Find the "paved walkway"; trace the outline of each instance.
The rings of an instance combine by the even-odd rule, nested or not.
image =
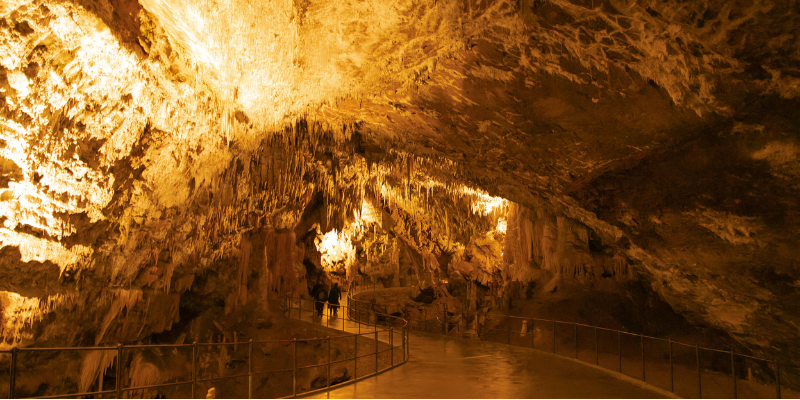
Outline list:
[[[632,379],[624,379],[615,374],[550,354],[529,349],[496,343],[411,332],[409,361],[404,365],[352,384],[314,395],[309,398],[666,398],[663,392],[652,390]],[[324,317],[314,323],[342,329],[342,319]],[[344,325],[347,332],[357,332],[358,325],[348,320]],[[311,322],[311,312],[304,312],[303,320]],[[388,333],[379,337],[381,341],[388,342]],[[394,337],[397,346],[399,338],[398,334]],[[291,317],[298,317],[295,309]],[[362,332],[366,332],[368,328],[362,326]]]

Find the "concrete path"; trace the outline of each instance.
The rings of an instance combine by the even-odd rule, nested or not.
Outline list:
[[[633,379],[550,354],[529,349],[496,343],[411,332],[409,361],[404,365],[352,384],[314,395],[308,398],[666,398],[666,393],[649,387]],[[342,319],[324,317],[320,320],[315,318],[315,323],[342,330]],[[349,320],[344,323],[346,332],[357,332],[358,325]],[[311,312],[304,312],[303,320],[311,322]],[[388,333],[378,338],[388,343]],[[395,342],[397,346],[400,334],[395,334]],[[291,317],[297,318],[296,309]],[[362,333],[368,329],[362,326]]]

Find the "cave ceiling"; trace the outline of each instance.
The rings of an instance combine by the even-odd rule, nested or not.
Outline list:
[[[175,2],[143,0],[142,5],[186,51],[187,57],[212,91],[251,118],[255,126],[279,126],[289,117],[301,115],[335,126],[357,122],[368,141],[423,156],[440,156],[459,163],[479,185],[493,193],[524,203],[526,194],[565,195],[578,192],[605,173],[626,169],[651,156],[701,137],[763,128],[758,115],[777,105],[790,110],[800,90],[797,38],[798,9],[796,2],[745,1],[657,2],[635,1],[487,1],[448,2],[430,1],[274,2]],[[764,136],[792,134],[793,117],[777,111],[775,125]]]
[[[10,0],[1,5],[2,178],[3,291],[31,298],[53,293],[76,302],[80,273],[117,284],[160,285],[167,291],[192,284],[173,277],[191,276],[189,263],[197,254],[212,260],[227,249],[223,236],[254,220],[285,229],[295,224],[315,189],[344,198],[360,190],[349,183],[379,182],[386,177],[371,165],[382,165],[400,175],[412,176],[412,158],[424,179],[473,187],[531,208],[546,208],[587,227],[638,265],[652,288],[680,313],[732,332],[748,343],[765,347],[797,337],[800,276],[799,163],[800,101],[800,2],[771,0],[640,1],[632,0],[436,0],[250,1]],[[267,180],[263,149],[283,140],[295,153],[272,155]],[[320,132],[334,143],[325,148],[311,132]],[[33,281],[17,277],[24,270],[38,271]],[[266,186],[282,188],[277,198],[266,194]],[[291,173],[307,181],[286,183]],[[257,209],[270,210],[265,223]],[[335,154],[360,156],[346,161]],[[148,330],[165,329],[153,321]]]

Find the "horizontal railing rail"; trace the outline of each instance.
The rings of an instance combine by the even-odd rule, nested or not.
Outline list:
[[[389,303],[403,310],[412,309],[421,313],[422,319],[404,317],[409,323],[407,329],[430,332],[429,323],[435,322],[441,325],[440,331],[444,334],[449,334],[458,328],[456,333],[463,338],[469,330],[479,340],[489,340],[487,332],[500,332],[507,344],[521,346],[510,339],[516,334],[523,338],[523,346],[541,350],[536,346],[534,329],[541,324],[549,325],[552,341],[547,351],[556,354],[558,349],[557,342],[565,337],[556,331],[569,329],[574,343],[574,348],[569,350],[569,358],[579,359],[580,344],[578,332],[578,327],[594,330],[593,346],[589,347],[595,353],[591,364],[606,370],[620,373],[648,383],[648,366],[645,339],[661,342],[666,346],[664,354],[669,364],[668,371],[668,387],[662,388],[676,395],[675,356],[672,346],[684,346],[694,352],[694,363],[696,379],[696,392],[693,397],[702,398],[704,393],[703,377],[704,373],[703,363],[708,364],[708,357],[702,352],[713,352],[728,357],[731,397],[738,398],[739,393],[737,368],[741,362],[740,357],[764,363],[769,366],[773,382],[773,394],[775,398],[781,398],[783,389],[782,372],[789,368],[800,368],[795,364],[735,352],[732,348],[727,350],[710,348],[677,341],[609,328],[560,320],[503,314],[494,312],[465,312],[461,309],[450,310],[446,307],[434,308],[397,303]],[[600,365],[600,342],[596,331],[604,331],[617,335],[616,370]],[[623,372],[623,336],[638,339],[639,375],[633,376]],[[384,289],[374,281],[370,284],[354,281],[353,286],[367,290]],[[363,302],[374,308],[385,308],[384,303]],[[425,323],[421,330],[419,325],[411,322]],[[468,330],[467,325],[472,325],[475,329]],[[520,329],[512,329],[512,325],[520,326]],[[569,328],[558,329],[561,325]],[[496,322],[492,327],[489,321]],[[429,319],[429,313],[435,318]],[[522,326],[526,326],[526,330],[522,331]]]
[[[254,398],[253,387],[253,376],[293,372],[293,388],[290,397],[329,389],[367,376],[358,377],[354,370],[353,378],[331,386],[330,366],[347,362],[355,362],[359,359],[374,355],[376,370],[370,376],[406,363],[409,354],[406,321],[401,318],[379,313],[373,313],[376,321],[381,317],[393,321],[395,326],[389,326],[379,330],[376,323],[373,332],[365,333],[345,333],[338,335],[303,339],[279,340],[255,340],[219,343],[166,344],[151,344],[81,347],[43,347],[13,348],[9,350],[0,350],[0,354],[7,354],[11,356],[9,376],[8,398],[17,398],[16,378],[19,374],[20,358],[27,354],[48,352],[101,351],[115,352],[113,365],[116,370],[114,388],[105,390],[98,384],[99,390],[41,396],[32,398],[48,399],[112,395],[117,398],[122,398],[123,394],[140,390],[157,389],[184,386],[191,386],[191,398],[196,398],[199,383],[248,377],[248,398]],[[146,385],[129,386],[123,385],[123,374],[125,367],[123,361],[123,351],[142,350],[148,349],[191,349],[191,363],[190,379]],[[215,377],[201,377],[198,362],[198,356],[202,348],[225,347],[232,346],[247,346],[247,372]],[[253,363],[253,346],[259,344],[292,344],[294,357],[292,368],[288,368],[263,371],[255,371]],[[311,343],[320,341],[327,342],[328,352],[327,362],[310,365],[298,365],[297,352],[298,343]],[[327,367],[326,387],[309,391],[297,392],[297,372],[302,369]],[[331,353],[331,340],[354,338],[356,344],[354,357],[341,360],[334,360]],[[364,355],[358,355],[358,336],[373,335],[375,342],[375,352]],[[391,352],[389,368],[378,369],[379,355]],[[379,335],[389,333],[389,349],[380,350]],[[283,311],[291,317],[293,297],[287,296]],[[354,320],[361,329],[362,323],[360,319],[365,314],[369,315],[366,310],[361,310],[361,315]],[[403,356],[400,362],[395,362],[395,350],[401,350]],[[348,304],[348,318],[351,311],[356,314],[355,306]],[[395,337],[399,333],[401,345],[395,346]],[[300,302],[299,313],[302,313],[302,299],[298,298]],[[357,300],[352,300],[352,304],[359,304]],[[346,318],[341,317],[343,324]]]
[[[346,313],[346,317],[341,317],[341,330],[345,332],[347,320],[356,323],[358,332],[329,338],[353,338],[354,343],[354,357],[333,361],[330,355],[325,363],[299,367],[295,364],[293,371],[293,388],[297,389],[297,369],[317,368],[325,366],[330,374],[331,365],[349,362],[353,363],[353,378],[332,386],[328,377],[328,387],[304,392],[293,392],[292,397],[301,394],[305,395],[333,388],[376,375],[403,364],[408,360],[409,355],[408,322],[403,318],[367,309],[369,303],[356,300],[352,298],[353,291],[348,289],[347,304],[343,306],[336,304],[336,309],[343,309],[342,313]],[[319,312],[319,308],[327,306],[326,311],[325,327],[339,328],[336,324],[330,325],[331,317],[334,311],[328,303],[312,299],[305,299],[301,297],[287,296],[284,307],[289,317],[293,317],[292,311],[297,310],[297,319],[302,320],[303,311],[310,312],[314,321],[314,314]],[[375,357],[374,368],[370,373],[359,376],[358,361],[368,357]],[[366,354],[359,354],[359,337],[367,338],[374,341],[374,349]],[[381,354],[390,353],[388,366],[381,370],[379,359]],[[395,349],[401,351],[402,358],[400,362],[395,362]],[[394,338],[398,329],[400,336],[400,346],[395,346]],[[381,342],[379,336],[388,333],[389,343]],[[388,349],[380,350],[380,343],[388,344]],[[362,325],[373,328],[362,333]],[[311,305],[311,309],[305,310],[304,305]],[[379,329],[380,319],[383,319],[383,326]],[[366,323],[362,322],[366,315]],[[330,352],[330,339],[328,345]],[[294,306],[297,301],[297,307]]]
[[[578,332],[579,327],[593,330],[594,364],[600,368],[621,373],[647,383],[648,374],[645,339],[665,343],[669,348],[664,352],[669,364],[669,391],[676,394],[676,383],[685,383],[675,377],[675,346],[682,346],[693,353],[696,382],[696,398],[702,398],[704,393],[703,363],[709,364],[707,352],[729,356],[729,376],[733,399],[739,396],[737,366],[737,359],[748,359],[766,364],[773,381],[775,398],[782,398],[782,371],[789,369],[800,369],[798,365],[736,352],[732,349],[722,350],[614,329],[573,322],[488,312],[466,312],[462,309],[449,310],[424,307],[412,307],[422,312],[423,319],[404,318],[376,310],[380,304],[353,299],[352,294],[359,289],[369,290],[371,285],[360,285],[355,281],[348,292],[348,305],[339,307],[347,310],[341,319],[343,332],[347,319],[357,323],[359,332],[321,338],[214,343],[99,346],[89,347],[15,348],[0,351],[0,355],[10,355],[9,372],[9,398],[17,398],[16,385],[20,357],[30,353],[76,351],[115,351],[116,380],[114,389],[42,396],[36,398],[57,398],[110,395],[121,398],[123,393],[141,390],[191,385],[191,397],[195,398],[198,384],[211,381],[248,377],[248,397],[253,398],[253,376],[293,372],[293,388],[292,397],[334,387],[377,374],[406,362],[410,352],[408,334],[410,330],[428,331],[431,323],[441,324],[441,333],[448,334],[455,330],[463,337],[467,332],[468,325],[473,325],[472,334],[482,340],[489,340],[487,332],[499,332],[505,335],[505,343],[519,346],[518,341],[512,343],[512,334],[519,334],[526,347],[537,349],[535,329],[541,323],[549,325],[552,333],[552,342],[548,352],[557,354],[557,341],[565,336],[556,334],[559,326],[570,326],[575,346],[570,351],[570,358],[579,359],[580,342]],[[191,380],[127,387],[122,384],[122,352],[127,350],[158,349],[191,349]],[[354,367],[353,378],[332,386],[329,374],[326,387],[309,392],[297,393],[296,373],[300,369],[319,368],[347,362],[353,362],[371,356],[376,357],[375,370],[371,374],[359,377]],[[197,365],[198,351],[202,347],[241,346],[248,345],[248,373],[200,379]],[[331,360],[317,365],[297,366],[297,343],[327,341],[329,348],[331,340],[354,338],[356,355],[342,360]],[[264,371],[253,371],[253,344],[293,343],[295,355],[293,368]],[[632,376],[623,372],[623,337],[639,338],[640,376]],[[597,331],[609,332],[617,335],[616,368],[600,365],[600,344]],[[311,305],[315,300],[287,296],[283,311],[291,317],[293,309],[298,311],[298,320],[302,315],[304,301]],[[376,350],[372,353],[358,356],[358,336],[374,335]],[[377,361],[379,354],[392,352],[390,366],[380,370]],[[378,336],[389,332],[390,349],[380,350]],[[402,362],[395,363],[394,350],[398,348],[402,350]],[[401,337],[401,346],[394,346],[394,337],[399,329]],[[511,329],[514,320],[528,329]],[[361,333],[362,325],[374,328],[369,332]],[[328,327],[339,328],[330,324],[332,320],[329,315],[325,322]],[[420,327],[410,322],[424,322],[423,329],[413,329]],[[379,289],[377,282],[372,282],[371,289]],[[293,304],[296,299],[300,303],[296,309]],[[435,319],[428,319],[428,311],[433,315]]]

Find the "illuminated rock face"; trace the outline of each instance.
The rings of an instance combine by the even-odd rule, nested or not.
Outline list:
[[[427,0],[372,1],[216,2],[11,0],[0,5],[0,291],[3,346],[34,343],[87,344],[140,340],[182,322],[181,309],[198,294],[223,305],[226,313],[272,304],[281,292],[300,292],[333,274],[352,279],[362,273],[380,276],[386,285],[434,286],[456,278],[507,289],[512,282],[542,281],[545,293],[564,279],[590,287],[605,279],[640,282],[693,323],[720,328],[756,352],[772,347],[796,356],[800,272],[798,268],[798,153],[800,57],[797,53],[800,12],[795,3],[779,1],[640,2],[616,0],[446,2]]]

